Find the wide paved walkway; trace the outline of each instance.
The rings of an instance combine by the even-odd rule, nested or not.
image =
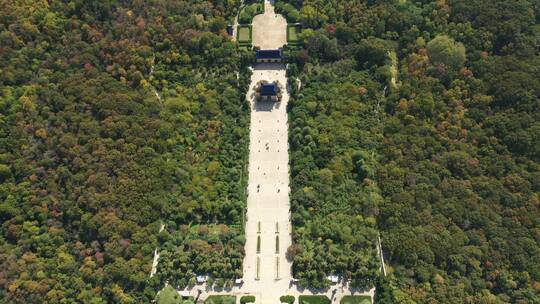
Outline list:
[[[279,82],[284,89],[287,85],[286,70],[285,65],[274,63],[254,64],[250,88],[247,95],[251,108],[248,196],[247,203],[246,240],[242,290],[259,291],[261,303],[279,303],[280,292],[289,285],[292,279],[291,270],[292,265],[285,257],[285,252],[291,244],[291,235],[289,195],[288,120],[287,113],[288,91],[283,92],[281,102],[255,102],[254,97],[254,89],[259,81]],[[283,16],[275,14],[273,1],[265,0],[265,13],[253,17],[253,46],[263,49],[277,49],[286,45],[286,32],[287,22]],[[278,284],[284,288],[276,288]]]
[[[287,38],[286,34],[287,28],[287,21],[281,14],[275,14],[274,10],[273,1],[265,0],[265,13],[254,16],[252,23],[252,43],[254,47],[259,47],[262,49],[275,49],[281,47],[287,43]]]
[[[287,105],[290,95],[285,91],[280,102],[256,102],[253,95],[256,84],[262,80],[270,82],[278,81],[283,88],[287,88],[286,68],[283,64],[271,63],[253,65],[253,72],[247,98],[251,106],[249,169],[245,254],[243,266],[243,284],[226,290],[217,290],[205,284],[199,285],[192,289],[185,289],[189,294],[201,300],[210,295],[227,294],[237,296],[237,304],[242,295],[256,295],[256,303],[267,304],[280,303],[279,298],[283,295],[293,295],[298,302],[298,295],[326,295],[335,303],[339,303],[343,295],[357,294],[373,296],[374,289],[364,292],[351,291],[346,285],[338,284],[329,289],[314,291],[300,288],[292,282],[292,265],[285,257],[286,250],[291,244],[291,225],[290,221],[289,180],[288,127]],[[256,16],[253,21],[253,45],[265,49],[278,49],[286,43],[286,22],[282,15],[275,15],[272,1],[265,0],[265,14]]]
[[[262,79],[270,82],[277,81],[285,86],[286,82],[285,67],[279,64],[259,64],[254,67],[252,78],[252,86],[248,94],[251,104],[251,122],[247,211],[246,234],[246,252],[244,262],[244,290],[261,291],[262,303],[275,303],[281,294],[279,288],[275,288],[276,284],[287,286],[291,280],[291,264],[285,257],[286,250],[291,244],[291,229],[289,217],[289,182],[288,159],[288,126],[286,109],[289,96],[287,92],[283,93],[281,102],[255,102],[252,97],[254,85]]]

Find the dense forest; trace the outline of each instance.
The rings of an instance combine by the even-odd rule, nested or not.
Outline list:
[[[367,73],[354,71],[349,60],[345,60],[328,66],[314,66],[304,87],[290,103],[290,135],[292,184],[291,199],[294,245],[288,249],[289,258],[293,260],[294,275],[304,287],[327,288],[330,282],[325,279],[328,275],[339,274],[346,280],[352,280],[354,286],[366,288],[373,286],[380,265],[375,244],[377,233],[375,228],[377,207],[383,200],[375,183],[364,180],[372,169],[372,151],[377,145],[377,137],[371,135],[370,130],[377,122],[377,117],[373,112],[381,85],[372,79]]]
[[[302,22],[301,47],[287,49],[291,87],[302,86],[293,95],[290,112],[290,132],[294,244],[289,253],[294,262],[294,273],[303,285],[327,285],[326,275],[336,273],[351,279],[359,287],[372,282],[374,262],[369,259],[375,241],[373,227],[380,232],[389,274],[386,278],[376,278],[377,303],[540,303],[540,56],[540,2],[519,0],[365,1],[279,0],[276,7],[292,22]]]
[[[328,287],[327,275],[337,274],[359,288],[377,287],[376,303],[540,303],[540,2],[536,0],[276,0],[276,10],[303,27],[298,46],[285,48],[292,97],[289,108],[293,245],[286,251],[301,286]],[[1,0],[0,17],[0,303],[150,303],[166,280],[175,287],[192,286],[196,274],[210,275],[216,286],[229,286],[242,269],[249,112],[245,97],[253,55],[238,49],[224,31],[238,12],[239,0],[26,0]],[[389,275],[382,278],[376,245],[379,233]],[[161,258],[156,276],[149,277],[155,247],[160,246]]]
[[[185,284],[199,271],[219,270],[218,277],[232,279],[241,268],[243,245],[242,217],[245,183],[242,179],[247,142],[249,112],[244,97],[249,75],[244,70],[246,63],[225,31],[227,22],[236,14],[238,1],[157,0],[153,1],[1,1],[0,26],[0,303],[149,303],[165,280],[174,279],[177,284]],[[163,245],[163,270],[149,280],[153,251],[159,243]],[[198,250],[204,252],[205,265],[192,254]],[[185,250],[189,256],[174,254]],[[166,229],[158,235],[161,224]],[[183,267],[172,270],[167,265]]]

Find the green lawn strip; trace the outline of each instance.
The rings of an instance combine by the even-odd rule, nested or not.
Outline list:
[[[298,35],[301,31],[301,26],[298,24],[288,24],[287,27],[287,42],[290,44],[295,45],[299,43],[300,42],[299,39]]]
[[[299,304],[330,304],[331,302],[329,298],[325,296],[315,295],[303,295],[299,296]]]
[[[238,30],[238,39],[237,39],[239,43],[251,43],[252,41],[252,26],[250,25],[238,25],[237,32]]]
[[[340,304],[371,304],[371,298],[368,296],[345,296],[341,299]]]
[[[183,299],[181,295],[174,288],[169,285],[162,289],[156,298],[156,303],[159,304],[187,304],[194,303],[194,298],[192,297],[185,298]]]
[[[288,41],[297,41],[298,39],[297,34],[297,27],[295,26],[288,26],[287,31],[288,29]]]
[[[236,296],[224,295],[210,295],[212,296],[208,296],[206,300],[203,302],[206,304],[235,304],[236,302]]]
[[[237,29],[238,33],[237,37],[237,41],[239,46],[244,48],[251,49],[252,45],[252,26],[250,25],[239,25]]]

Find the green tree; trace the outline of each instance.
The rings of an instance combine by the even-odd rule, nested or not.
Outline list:
[[[440,65],[441,64],[449,68],[449,69],[456,70],[461,67],[465,63],[466,59],[466,53],[465,46],[461,43],[455,41],[451,38],[445,35],[438,35],[432,40],[428,42],[427,47],[428,55],[431,62],[436,65]]]

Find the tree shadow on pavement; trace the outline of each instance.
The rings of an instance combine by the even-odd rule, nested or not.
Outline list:
[[[254,71],[255,70],[261,70],[265,71],[270,70],[285,70],[285,65],[284,65],[280,63],[258,63],[253,66]]]
[[[258,101],[254,102],[254,110],[258,112],[271,112],[276,106],[280,102],[264,101]]]

